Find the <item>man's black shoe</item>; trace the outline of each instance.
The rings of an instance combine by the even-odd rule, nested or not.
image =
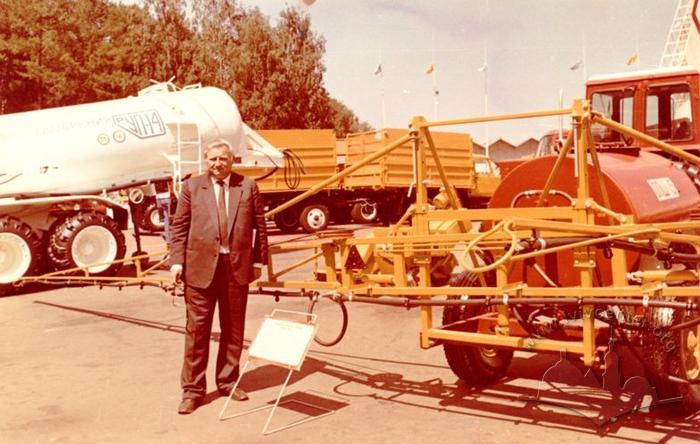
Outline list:
[[[196,410],[200,406],[200,401],[194,398],[184,398],[178,407],[178,413],[183,415],[190,414]]]
[[[242,389],[236,388],[231,397],[234,401],[244,401],[249,399],[248,395]],[[223,387],[218,389],[219,395],[228,397],[232,393],[230,388]]]

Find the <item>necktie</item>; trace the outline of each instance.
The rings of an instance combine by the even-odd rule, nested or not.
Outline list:
[[[225,196],[225,190],[226,184],[222,181],[216,181],[219,186],[218,207],[219,235],[220,235],[220,242],[222,246],[228,248],[228,244],[227,240],[228,236],[228,223],[226,207]]]

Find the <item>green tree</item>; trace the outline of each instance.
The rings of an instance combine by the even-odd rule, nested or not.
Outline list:
[[[199,83],[220,87],[230,93],[239,106],[245,121],[256,128],[335,128],[339,135],[368,128],[348,108],[330,96],[323,83],[325,39],[313,32],[309,16],[295,8],[285,8],[275,26],[256,8],[244,8],[234,0],[143,0],[141,4],[123,5],[104,0],[0,0],[0,106],[0,112],[5,113],[124,97],[133,94],[153,81],[173,80],[180,85]]]

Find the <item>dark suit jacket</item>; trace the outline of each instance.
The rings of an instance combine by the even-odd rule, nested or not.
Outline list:
[[[184,182],[178,201],[176,213],[171,227],[170,264],[183,264],[183,278],[186,284],[200,288],[207,288],[213,279],[219,253],[219,238],[217,200],[214,187],[208,173],[190,179]],[[238,284],[245,285],[251,282],[253,278],[252,269],[255,262],[267,264],[267,237],[263,202],[256,183],[251,179],[232,172],[229,183],[228,222],[229,234],[228,240],[233,276]]]

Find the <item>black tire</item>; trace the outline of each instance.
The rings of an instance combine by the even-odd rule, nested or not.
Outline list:
[[[644,362],[646,363],[646,369],[645,373],[650,384],[654,387],[658,400],[663,400],[680,397],[680,389],[678,384],[667,379],[663,374],[670,374],[672,363],[666,348],[668,342],[670,348],[677,348],[675,344],[669,342],[669,338],[666,329],[672,324],[673,310],[669,308],[656,308],[648,309],[645,321],[647,327],[644,331],[642,337],[642,349]]]
[[[376,203],[368,202],[358,202],[353,205],[350,214],[353,220],[358,223],[374,223],[377,221],[379,212]]]
[[[677,369],[677,376],[685,380],[689,380],[693,384],[680,384],[679,389],[685,409],[690,412],[695,412],[700,410],[700,325],[696,324],[695,326],[675,331],[674,339],[679,346],[679,353],[672,353],[672,360],[677,359],[678,365],[671,364]],[[685,318],[678,309],[678,322],[688,321],[692,318]]]
[[[475,346],[445,342],[443,346],[447,362],[454,374],[469,386],[481,386],[490,384],[502,378],[505,374],[512,360],[513,350],[493,348],[482,346]],[[468,306],[445,306],[442,319],[443,325],[451,324],[459,321],[473,318],[489,310],[485,305],[470,305]],[[477,275],[469,272],[463,272],[450,279],[449,286],[479,286],[479,280]],[[454,330],[472,332],[477,331],[478,321],[469,321],[458,326]]]
[[[25,276],[36,275],[41,266],[41,242],[39,238],[29,225],[13,217],[2,217],[0,221],[0,296],[10,294],[15,288],[13,283]]]
[[[274,216],[274,220],[275,224],[280,231],[284,233],[292,233],[298,230],[299,226],[299,214],[296,208],[292,207],[280,213],[278,213]]]
[[[56,269],[60,270],[123,259],[126,251],[125,240],[123,235],[114,221],[106,215],[98,213],[79,213],[68,218],[51,233],[49,254]],[[119,262],[88,268],[91,274],[97,276],[110,276],[115,274],[123,264]]]
[[[326,229],[330,220],[330,213],[326,205],[314,203],[307,206],[301,211],[299,218],[299,223],[303,230],[308,233],[312,233]]]
[[[150,202],[145,208],[143,212],[142,221],[141,225],[144,230],[152,232],[156,232],[163,231],[165,226],[164,222],[161,217],[160,212],[155,202]]]

